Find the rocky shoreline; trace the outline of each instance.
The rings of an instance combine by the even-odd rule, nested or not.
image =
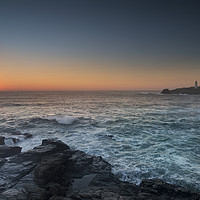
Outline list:
[[[200,193],[194,192],[181,187],[166,183],[159,179],[145,180],[138,186],[134,184],[118,180],[111,171],[111,165],[99,156],[92,156],[78,150],[73,150],[67,145],[59,140],[47,139],[43,140],[41,145],[36,147],[32,150],[21,153],[21,148],[14,146],[11,147],[4,144],[4,139],[0,137],[1,144],[0,147],[0,199],[3,200],[100,200],[98,199],[107,200],[200,200]]]

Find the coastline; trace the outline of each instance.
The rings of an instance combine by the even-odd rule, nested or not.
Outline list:
[[[53,200],[83,200],[91,199],[114,200],[143,200],[147,199],[151,200],[155,199],[192,200],[196,200],[200,199],[200,193],[188,190],[182,187],[166,183],[164,181],[157,179],[151,179],[143,180],[139,186],[131,183],[120,181],[112,172],[111,165],[99,156],[92,156],[78,150],[73,150],[67,145],[59,140],[45,139],[40,146],[26,152],[20,153],[19,147],[12,150],[12,154],[6,155],[2,155],[2,149],[9,148],[1,142],[0,175],[0,199],[5,200],[14,200],[18,199],[23,200],[44,200],[48,199]]]

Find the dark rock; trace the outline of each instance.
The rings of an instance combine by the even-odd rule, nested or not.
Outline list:
[[[15,144],[19,142],[20,140],[17,138],[10,138],[13,142]]]
[[[5,141],[4,143],[5,137],[1,136],[0,136],[0,145],[5,145]]]
[[[134,184],[126,182],[120,182],[119,187],[120,185],[120,195],[125,196],[133,197],[134,196],[138,193],[139,189],[139,187]]]
[[[10,146],[14,145],[20,141],[19,138],[13,137],[6,137],[4,141],[5,143],[5,145],[12,145]]]
[[[183,199],[192,200],[199,200],[200,198],[200,194],[194,193],[182,187],[181,187],[166,183],[164,181],[157,179],[152,179],[148,180],[143,180],[139,187],[140,189],[139,191],[136,199],[156,199],[154,200],[161,199],[180,199],[185,200]]]
[[[66,194],[66,189],[62,186],[60,184],[54,183],[46,187],[46,196],[52,197],[53,196],[59,196],[57,197],[65,196]]]
[[[118,200],[134,200],[134,198],[126,196],[120,196]]]
[[[0,160],[0,199],[3,200],[82,200],[163,200],[200,200],[200,194],[196,192],[192,192],[182,187],[180,187],[170,184],[158,179],[148,180],[143,180],[141,184],[137,186],[134,184],[120,181],[111,173],[111,165],[100,157],[98,156],[90,156],[81,151],[76,151],[71,149],[65,144],[60,141],[54,140],[43,140],[42,145],[39,146],[30,151],[16,155],[10,158],[5,162],[5,159]]]
[[[27,133],[22,134],[24,135],[26,139],[27,139],[32,137],[32,134],[28,133]]]
[[[69,146],[62,142],[58,140],[51,139],[47,140],[46,139],[42,141],[42,145],[36,147],[31,150],[28,151],[20,154],[18,158],[18,160],[33,160],[38,161],[42,158],[49,155],[56,153],[63,152],[70,149]]]
[[[73,189],[78,190],[80,190],[87,189],[96,175],[97,174],[89,174],[91,175],[86,175],[81,178],[75,178],[73,184],[72,183]]]
[[[1,168],[2,164],[3,166],[6,161],[6,159],[2,158],[4,159],[0,158],[0,166]]]
[[[117,193],[110,191],[106,191],[101,193],[101,198],[106,200],[106,199],[108,200],[111,199],[109,200],[113,199],[114,200],[114,199],[118,200],[119,196]]]
[[[22,135],[22,133],[18,131],[14,130],[16,131],[12,131],[12,135]]]
[[[49,199],[50,200],[73,200],[70,198],[62,197],[54,196]]]
[[[56,150],[59,151],[63,151],[67,149],[70,149],[70,147],[61,141],[60,140],[50,139],[45,139],[43,140],[42,141],[42,146],[51,145],[55,145],[56,146]]]
[[[0,158],[4,158],[18,154],[22,153],[21,152],[21,149],[23,148],[16,146],[11,146],[1,145],[0,148]]]
[[[15,199],[32,199],[36,200],[36,199],[40,200],[45,199],[46,192],[45,189],[35,184],[34,169],[41,159],[44,157],[54,153],[64,152],[65,150],[69,150],[69,147],[62,142],[53,140],[49,140],[44,142],[45,144],[35,148],[32,150],[15,156],[11,158],[1,166],[0,171],[0,199],[10,199],[8,200]],[[21,196],[20,198],[17,198],[16,195]]]
[[[58,183],[62,182],[62,176],[64,172],[65,166],[64,168],[63,155],[64,154],[58,153],[47,157],[43,158],[39,164],[37,166],[34,171],[35,179],[37,184],[41,186],[41,187],[44,186],[50,182]]]
[[[14,145],[19,142],[24,140],[25,139],[31,138],[33,136],[31,134],[27,133],[21,134],[23,133],[18,132],[20,133],[15,134],[11,134],[15,136],[9,137],[4,138],[4,143],[7,145]]]
[[[80,195],[76,194],[72,194],[71,196],[70,194],[70,198],[74,200],[82,200],[82,197]]]
[[[160,93],[165,94],[170,94],[172,92],[168,89],[162,89],[164,90]]]
[[[119,191],[119,182],[117,178],[110,172],[111,173],[98,173],[92,181],[91,180],[90,186],[97,187],[103,187],[109,189],[113,190],[111,191],[117,191],[115,192]]]

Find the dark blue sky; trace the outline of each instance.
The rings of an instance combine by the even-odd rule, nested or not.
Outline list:
[[[142,0],[134,1],[127,0],[121,1],[108,0],[104,1],[100,0],[49,0],[45,1],[39,0],[25,1],[19,0],[1,0],[0,5],[0,24],[1,30],[0,37],[1,45],[16,48],[23,51],[25,49],[38,50],[46,52],[47,50],[53,53],[70,53],[103,56],[109,55],[116,57],[120,56],[131,59],[140,56],[150,59],[198,59],[200,51],[200,42],[199,38],[200,32],[200,4],[198,0],[172,0],[147,1]]]
[[[101,59],[115,61],[125,61],[131,63],[146,63],[145,67],[153,65],[157,63],[178,63],[177,68],[181,68],[181,63],[187,63],[187,67],[198,68],[200,63],[200,2],[196,0],[96,0],[21,0],[0,0],[0,51],[5,51],[15,53],[49,56]],[[167,65],[159,65],[161,68]]]

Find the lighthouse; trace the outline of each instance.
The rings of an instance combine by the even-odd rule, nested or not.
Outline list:
[[[198,84],[196,80],[195,82],[195,89],[199,88],[198,87]]]

